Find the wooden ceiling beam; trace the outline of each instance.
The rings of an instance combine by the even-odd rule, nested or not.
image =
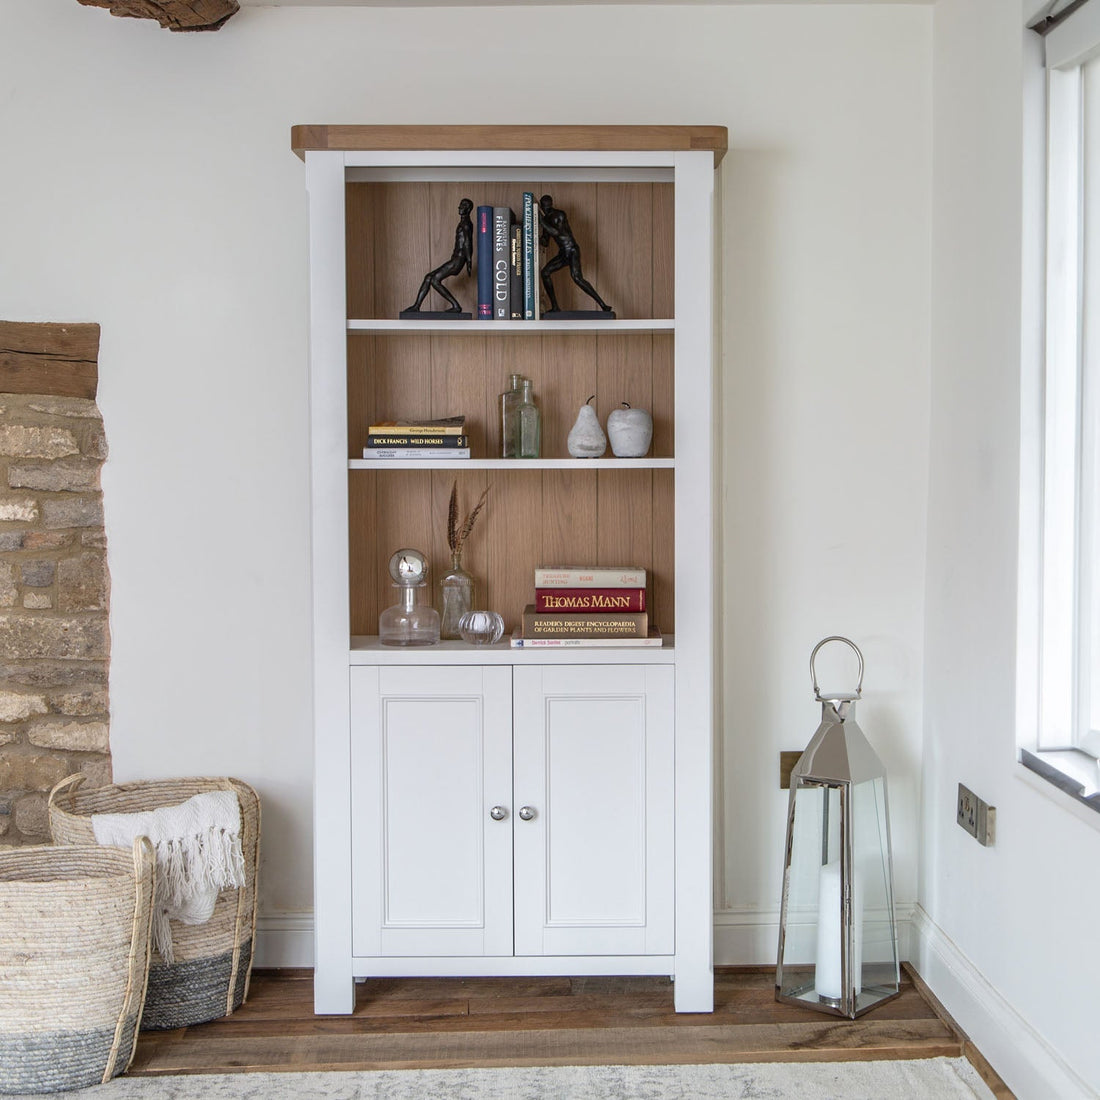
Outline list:
[[[174,31],[198,31],[217,30],[240,9],[238,0],[79,0],[81,4],[108,8],[113,15],[120,16],[155,19],[164,27]]]

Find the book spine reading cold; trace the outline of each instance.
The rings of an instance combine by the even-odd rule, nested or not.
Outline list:
[[[510,320],[510,232],[513,219],[512,211],[507,207],[495,207],[493,219],[493,317],[497,320]]]
[[[571,613],[538,613],[533,605],[528,605],[524,611],[522,637],[536,639],[541,637],[644,638],[648,633],[648,616],[646,612],[604,613],[583,612]]]
[[[477,316],[479,320],[491,320],[493,316],[493,279],[492,275],[493,255],[493,241],[492,236],[493,210],[492,206],[478,206],[477,211],[476,233],[477,237]]]
[[[539,612],[589,611],[604,612],[646,612],[646,588],[537,588],[535,595],[535,609]]]
[[[510,228],[510,284],[509,297],[510,319],[517,320],[522,320],[524,316],[523,265],[523,226],[515,222]]]
[[[646,584],[645,569],[639,567],[541,566],[535,569],[535,588],[644,588]]]

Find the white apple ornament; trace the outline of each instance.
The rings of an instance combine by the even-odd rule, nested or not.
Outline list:
[[[618,457],[642,457],[647,454],[652,440],[653,424],[651,415],[648,411],[633,408],[626,402],[622,402],[623,407],[612,411],[608,416],[607,431],[613,453]]]
[[[597,458],[603,455],[606,449],[607,439],[599,423],[594,407],[589,404],[596,395],[592,395],[585,404],[581,406],[576,420],[567,437],[567,448],[571,456],[579,458]]]

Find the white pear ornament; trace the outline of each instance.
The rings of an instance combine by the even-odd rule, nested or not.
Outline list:
[[[614,455],[618,457],[645,457],[650,447],[653,431],[652,415],[647,411],[633,408],[626,402],[622,402],[623,407],[612,411],[607,419],[607,431]]]
[[[579,410],[577,418],[567,438],[567,448],[571,456],[578,458],[596,458],[602,456],[606,450],[607,440],[598,420],[594,407],[589,404],[594,398],[593,394]]]

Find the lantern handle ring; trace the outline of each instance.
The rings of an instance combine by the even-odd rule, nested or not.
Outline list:
[[[858,661],[858,681],[855,694],[857,698],[861,696],[864,667],[864,661],[862,653],[856,644],[846,637],[840,636],[829,636],[818,642],[811,653],[810,662],[811,677],[816,701],[822,701],[815,668],[815,659],[819,650],[826,644],[830,642],[840,642],[849,646],[856,654]]]

